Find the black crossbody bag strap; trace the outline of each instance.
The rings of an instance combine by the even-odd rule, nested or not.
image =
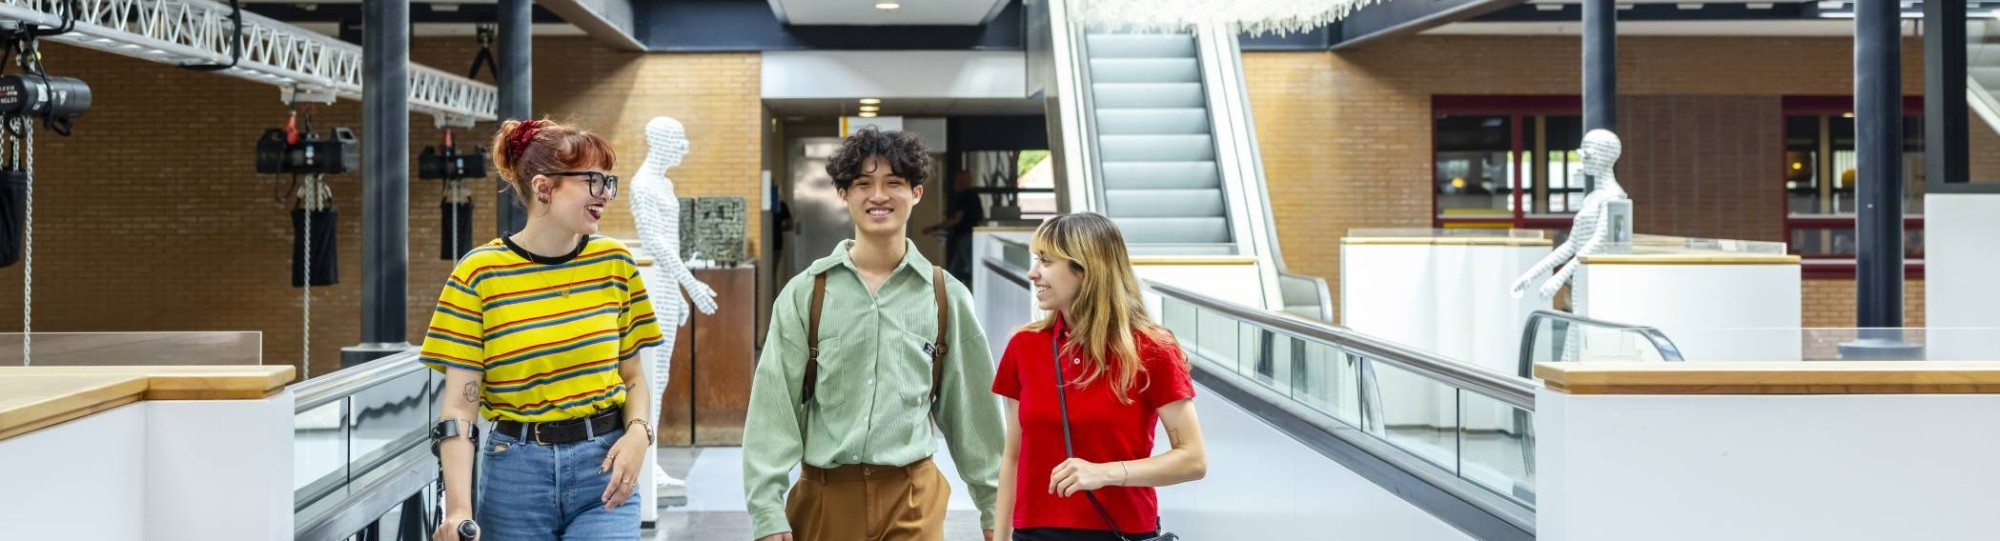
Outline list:
[[[1062,413],[1065,453],[1068,458],[1075,458],[1066,401],[1066,389],[1067,383],[1064,378],[1061,362],[1060,346],[1061,340],[1059,331],[1051,341],[1052,360],[1058,387],[1059,405]],[[1116,523],[1108,511],[1094,495],[1093,491],[1084,491],[1085,496],[1111,529],[1114,536],[1121,540],[1130,541]]]

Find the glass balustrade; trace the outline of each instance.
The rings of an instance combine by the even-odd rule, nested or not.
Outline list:
[[[1457,478],[1532,511],[1534,504],[1532,389],[1528,380],[1481,369],[1292,315],[1236,306],[1171,286],[1150,283],[1149,290],[1159,295],[1158,308],[1162,324],[1175,334],[1193,362],[1257,385],[1333,422],[1345,426],[1420,460],[1419,465]]]

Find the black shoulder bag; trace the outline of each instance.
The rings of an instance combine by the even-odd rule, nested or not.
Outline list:
[[[1063,377],[1060,349],[1061,337],[1052,338],[1051,350],[1058,387],[1058,394],[1063,422],[1063,432],[1066,456],[1075,459],[1066,402],[1066,387],[1067,383]],[[1122,541],[1179,541],[1179,536],[1163,531],[1152,537],[1143,539],[1133,539],[1126,537],[1108,511],[1094,495],[1093,491],[1085,491],[1084,494],[1110,528],[1114,536]]]

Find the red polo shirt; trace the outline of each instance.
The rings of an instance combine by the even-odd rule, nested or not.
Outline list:
[[[1017,400],[1021,435],[1012,516],[1015,529],[1050,527],[1107,530],[1111,529],[1081,493],[1066,499],[1047,491],[1052,470],[1066,459],[1055,363],[1051,361],[1051,341],[1058,331],[1067,337],[1067,330],[1059,318],[1053,329],[1016,332],[998,363],[993,392]],[[1132,389],[1125,393],[1133,402],[1121,404],[1113,392],[1108,373],[1082,389],[1073,386],[1066,392],[1072,439],[1077,458],[1101,464],[1142,459],[1152,455],[1159,407],[1195,396],[1183,351],[1174,342],[1157,343],[1136,332],[1133,339],[1143,368]],[[1094,492],[1125,533],[1158,531],[1158,504],[1154,488],[1111,486]],[[1063,381],[1075,382],[1088,373],[1084,364],[1072,358],[1061,361]]]

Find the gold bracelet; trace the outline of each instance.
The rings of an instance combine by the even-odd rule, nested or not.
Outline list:
[[[649,440],[649,445],[656,445],[656,436],[654,430],[646,419],[631,419],[626,426],[628,428],[635,423],[640,425],[647,432]]]

